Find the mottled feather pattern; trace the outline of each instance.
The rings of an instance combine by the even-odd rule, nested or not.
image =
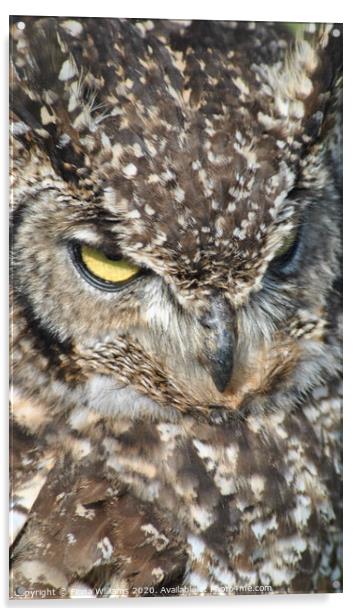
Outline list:
[[[81,590],[95,597],[177,594],[238,594],[270,587],[272,592],[333,592],[341,590],[341,198],[341,152],[342,26],[316,24],[297,39],[284,24],[91,18],[11,17],[11,149],[12,407],[11,450],[12,505],[11,598],[37,598],[28,591],[45,591],[53,597],[68,597]],[[128,259],[143,273],[117,292],[108,293],[89,284],[74,265],[72,245],[85,245]]]

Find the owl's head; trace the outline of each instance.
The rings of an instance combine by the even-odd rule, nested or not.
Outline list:
[[[339,137],[340,29],[329,27],[296,44],[284,27],[241,23],[27,18],[21,30],[13,20],[12,121],[14,173],[13,200],[13,273],[17,343],[15,378],[31,392],[43,390],[54,405],[78,400],[105,413],[125,413],[174,418],[184,412],[213,418],[251,408],[284,407],[288,398],[299,399],[337,365],[334,334],[337,318],[340,247]]]

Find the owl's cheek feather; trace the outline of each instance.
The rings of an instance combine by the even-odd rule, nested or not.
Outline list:
[[[145,417],[149,419],[157,419],[162,416],[177,422],[181,413],[194,412],[202,416],[209,416],[213,407],[219,407],[238,414],[248,401],[270,395],[277,387],[289,382],[294,372],[302,359],[302,347],[297,340],[282,338],[269,344],[264,344],[239,360],[235,357],[230,381],[225,391],[220,392],[209,373],[207,366],[200,366],[193,364],[191,372],[182,363],[179,355],[159,367],[157,359],[136,346],[125,343],[126,350],[119,348],[120,338],[114,343],[108,342],[94,348],[86,348],[77,349],[79,357],[74,361],[81,371],[81,379],[85,378],[85,385],[80,385],[79,393],[82,401],[99,412],[115,416]]]
[[[231,381],[227,389],[221,394],[217,393],[212,398],[212,402],[215,398],[215,404],[238,412],[246,405],[247,401],[254,399],[256,396],[260,397],[268,395],[273,392],[278,385],[283,385],[290,377],[294,372],[302,358],[302,352],[298,344],[294,341],[287,341],[281,344],[269,346],[266,345],[256,351],[252,356],[247,358],[247,364],[244,366],[239,364],[235,364]]]

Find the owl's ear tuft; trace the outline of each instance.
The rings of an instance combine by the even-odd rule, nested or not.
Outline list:
[[[338,192],[342,192],[342,139],[343,135],[342,124],[343,66],[343,24],[323,24],[309,38],[309,43],[314,51],[317,61],[317,65],[311,77],[313,88],[312,93],[305,103],[305,115],[302,128],[306,146],[301,162],[301,187],[308,188],[312,183],[322,188],[325,181],[323,173],[318,179],[316,169],[318,164],[324,162],[328,172],[329,181],[333,183]],[[309,153],[310,157],[305,157],[305,153]]]
[[[342,61],[342,25],[322,24],[316,24],[313,32],[302,28],[293,39],[283,62],[260,68],[260,76],[264,79],[272,97],[270,104],[271,114],[277,119],[273,123],[269,113],[260,120],[269,131],[281,126],[282,134],[286,137],[297,138],[304,143],[306,148],[319,137],[330,102],[341,85]]]

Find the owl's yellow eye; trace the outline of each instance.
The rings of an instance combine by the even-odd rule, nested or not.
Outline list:
[[[275,259],[278,258],[284,257],[285,255],[289,254],[294,245],[298,235],[298,227],[296,226],[291,229],[291,230],[289,234],[284,240],[280,247],[278,249],[275,254]]]
[[[76,245],[72,250],[75,264],[84,278],[95,286],[103,290],[114,291],[137,276],[141,272],[140,268],[136,265],[123,258],[112,258],[108,256],[103,252],[87,245]]]
[[[81,257],[83,262],[91,273],[99,278],[108,282],[116,283],[125,282],[137,274],[139,270],[137,266],[123,259],[112,259],[108,257],[102,252],[85,245],[81,247]]]

